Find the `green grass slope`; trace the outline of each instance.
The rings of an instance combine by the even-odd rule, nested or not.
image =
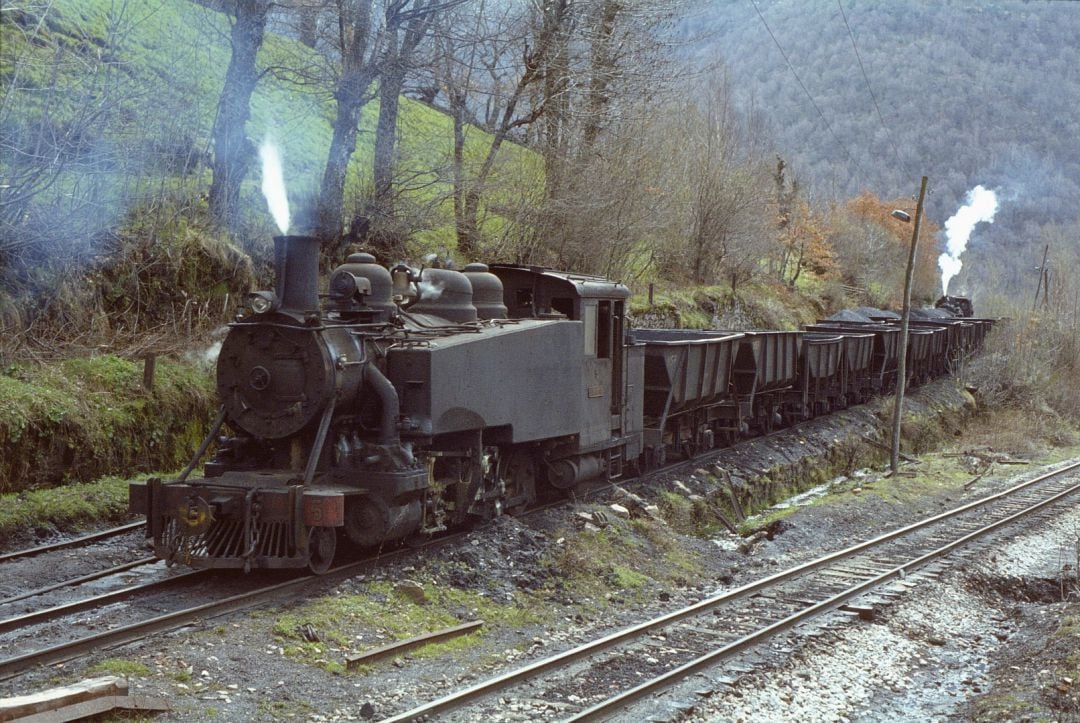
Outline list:
[[[142,365],[109,355],[66,360],[55,365],[11,365],[0,374],[0,493],[93,480],[107,474],[179,468],[186,464],[206,432],[216,406],[212,377],[195,365],[174,361],[160,360],[152,391],[142,388]]]
[[[228,17],[184,0],[56,0],[3,11],[0,19],[0,80],[7,89],[0,112],[0,127],[44,121],[60,126],[82,113],[95,112],[87,147],[97,151],[108,147],[114,160],[103,172],[116,176],[104,203],[116,212],[100,215],[102,225],[123,223],[125,211],[164,189],[194,198],[206,193],[209,183],[210,134],[230,54]],[[266,72],[255,90],[247,134],[257,145],[268,136],[280,146],[290,198],[312,195],[318,188],[330,140],[335,105],[328,85],[304,79],[328,72],[326,60],[299,43],[268,32],[257,61]],[[414,100],[402,98],[399,127],[401,176],[410,178],[404,202],[424,211],[419,237],[429,245],[452,248],[453,230],[449,178],[452,126],[447,115]],[[541,169],[537,156],[518,145],[504,145],[487,205],[517,205],[513,200],[538,188]],[[366,106],[347,181],[346,210],[369,182],[378,100]],[[272,232],[270,217],[258,189],[260,170],[253,168],[244,187],[243,211],[255,234]],[[490,135],[470,128],[467,150],[468,162],[479,163],[490,141]],[[77,178],[60,178],[50,193],[69,193]],[[178,172],[177,166],[194,157],[201,161]],[[500,220],[488,219],[496,231]],[[0,157],[0,177],[6,162]]]

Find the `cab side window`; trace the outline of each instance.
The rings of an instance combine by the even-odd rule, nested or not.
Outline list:
[[[582,308],[582,317],[584,336],[584,353],[588,356],[596,356],[597,352],[597,327],[598,323],[597,316],[597,306],[593,303],[583,303]]]

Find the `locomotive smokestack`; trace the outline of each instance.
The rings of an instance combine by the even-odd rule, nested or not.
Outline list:
[[[276,294],[282,310],[297,312],[317,312],[319,308],[318,293],[317,294],[319,240],[313,236],[288,235],[274,237],[275,251]]]

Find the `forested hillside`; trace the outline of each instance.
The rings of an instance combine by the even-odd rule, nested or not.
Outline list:
[[[1072,3],[1018,2],[953,3],[642,0],[465,0],[443,3],[426,0],[29,0],[0,7],[0,356],[56,351],[66,345],[143,350],[219,326],[269,263],[269,237],[276,231],[261,190],[265,144],[280,151],[293,223],[278,227],[319,236],[324,268],[340,261],[350,248],[367,247],[383,262],[448,255],[456,262],[503,260],[573,269],[621,279],[639,291],[654,282],[669,292],[706,287],[705,317],[792,325],[796,320],[771,311],[800,295],[820,314],[847,305],[896,305],[901,296],[911,225],[891,217],[893,208],[912,214],[920,175],[930,176],[928,212],[915,275],[915,300],[932,302],[941,292],[937,261],[948,219],[978,184],[997,192],[994,224],[979,223],[951,291],[1031,293],[1045,243],[1050,243],[1049,277],[1059,297],[1069,269],[1080,267],[1080,150],[1075,106],[1080,98],[1080,13]]]
[[[1001,0],[955,2],[836,0],[755,0],[737,0],[702,3],[698,15],[682,27],[700,62],[725,62],[741,103],[752,103],[767,115],[775,143],[789,154],[792,167],[824,193],[845,198],[868,188],[885,197],[915,194],[920,174],[930,176],[929,215],[941,223],[961,205],[968,190],[979,184],[998,190],[1001,207],[993,225],[979,227],[970,248],[970,261],[958,280],[961,286],[969,273],[1003,275],[1002,281],[1033,289],[1043,240],[1060,239],[1078,246],[1077,201],[1080,197],[1080,42],[1080,3]],[[873,97],[860,69],[860,57]],[[777,43],[796,71],[791,71]]]

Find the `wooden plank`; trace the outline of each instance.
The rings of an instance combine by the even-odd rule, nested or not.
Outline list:
[[[420,646],[445,640],[454,637],[471,633],[483,626],[484,621],[479,620],[466,623],[453,627],[425,634],[404,640],[395,642],[369,650],[355,656],[347,656],[346,661],[346,669],[352,669],[360,665],[367,664],[385,657],[397,655]]]
[[[28,695],[0,699],[0,721],[9,721],[41,712],[51,710],[100,697],[128,695],[128,684],[125,678],[114,676],[106,676],[82,681],[76,684],[51,689]]]
[[[53,710],[15,719],[14,723],[66,723],[113,712],[138,712],[149,713],[166,712],[171,710],[168,699],[155,697],[116,695],[118,696],[107,696],[85,701]]]
[[[849,604],[845,604],[838,608],[842,611],[857,614],[860,619],[866,621],[872,621],[875,616],[875,611],[873,607]]]

